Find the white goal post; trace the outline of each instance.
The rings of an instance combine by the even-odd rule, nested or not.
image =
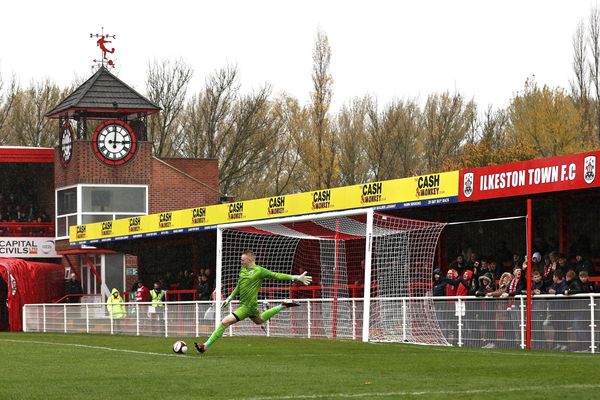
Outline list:
[[[429,344],[448,345],[438,324],[432,298],[432,274],[435,251],[440,234],[446,224],[402,218],[377,212],[371,208],[221,225],[217,226],[216,295],[215,324],[221,321],[221,301],[236,285],[240,267],[240,256],[243,250],[252,249],[256,255],[256,263],[275,272],[298,275],[305,271],[313,277],[313,284],[307,287],[286,281],[266,280],[258,298],[266,309],[284,299],[294,298],[301,302],[302,306],[284,311],[269,321],[267,328],[270,335],[336,338],[345,339],[361,338],[365,341],[390,341]],[[229,335],[262,334],[261,330],[248,320],[229,328]],[[302,303],[307,297],[316,300]],[[229,311],[237,306],[233,302]]]

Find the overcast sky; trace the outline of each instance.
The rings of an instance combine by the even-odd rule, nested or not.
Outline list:
[[[475,100],[482,109],[489,104],[504,108],[515,92],[521,89],[526,78],[534,74],[538,83],[567,88],[572,77],[572,38],[578,22],[589,17],[593,1],[474,0],[316,1],[200,0],[45,1],[17,0],[3,3],[0,18],[0,70],[5,78],[13,72],[22,84],[49,77],[61,87],[70,84],[76,77],[87,78],[91,73],[92,60],[100,55],[90,33],[99,33],[102,27],[108,33],[118,35],[114,43],[118,76],[141,92],[146,92],[144,80],[149,60],[181,58],[194,69],[194,78],[189,90],[193,93],[200,90],[206,76],[216,69],[231,64],[238,64],[243,88],[250,90],[266,82],[271,84],[275,93],[286,91],[304,104],[310,102],[312,54],[316,32],[319,27],[328,35],[332,52],[331,70],[334,80],[334,109],[356,97],[371,93],[382,105],[394,99],[418,98],[422,102],[431,92],[458,91]]]

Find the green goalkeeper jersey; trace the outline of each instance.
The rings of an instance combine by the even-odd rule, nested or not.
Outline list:
[[[256,308],[257,306],[258,293],[262,285],[263,279],[293,280],[292,275],[273,272],[265,268],[255,264],[252,268],[243,267],[241,268],[237,285],[229,297],[232,299],[239,295],[240,306],[245,306],[251,309]]]

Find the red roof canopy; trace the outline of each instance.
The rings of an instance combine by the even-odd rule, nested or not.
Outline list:
[[[24,147],[0,147],[0,163],[4,162],[7,163],[54,163],[54,148]]]

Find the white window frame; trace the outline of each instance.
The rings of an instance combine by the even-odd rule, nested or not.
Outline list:
[[[56,240],[69,239],[69,235],[68,218],[75,215],[77,216],[77,225],[82,225],[83,215],[102,215],[113,216],[109,219],[116,220],[115,216],[125,214],[133,216],[137,216],[148,215],[149,200],[148,191],[148,185],[107,184],[93,184],[85,183],[61,187],[55,189],[55,212]],[[82,189],[85,187],[102,187],[113,188],[117,187],[134,188],[145,188],[145,211],[140,213],[130,212],[82,212]],[[77,204],[77,209],[76,213],[60,215],[60,218],[67,218],[67,236],[58,236],[59,232],[58,231],[58,191],[66,190],[66,189],[76,188]]]

